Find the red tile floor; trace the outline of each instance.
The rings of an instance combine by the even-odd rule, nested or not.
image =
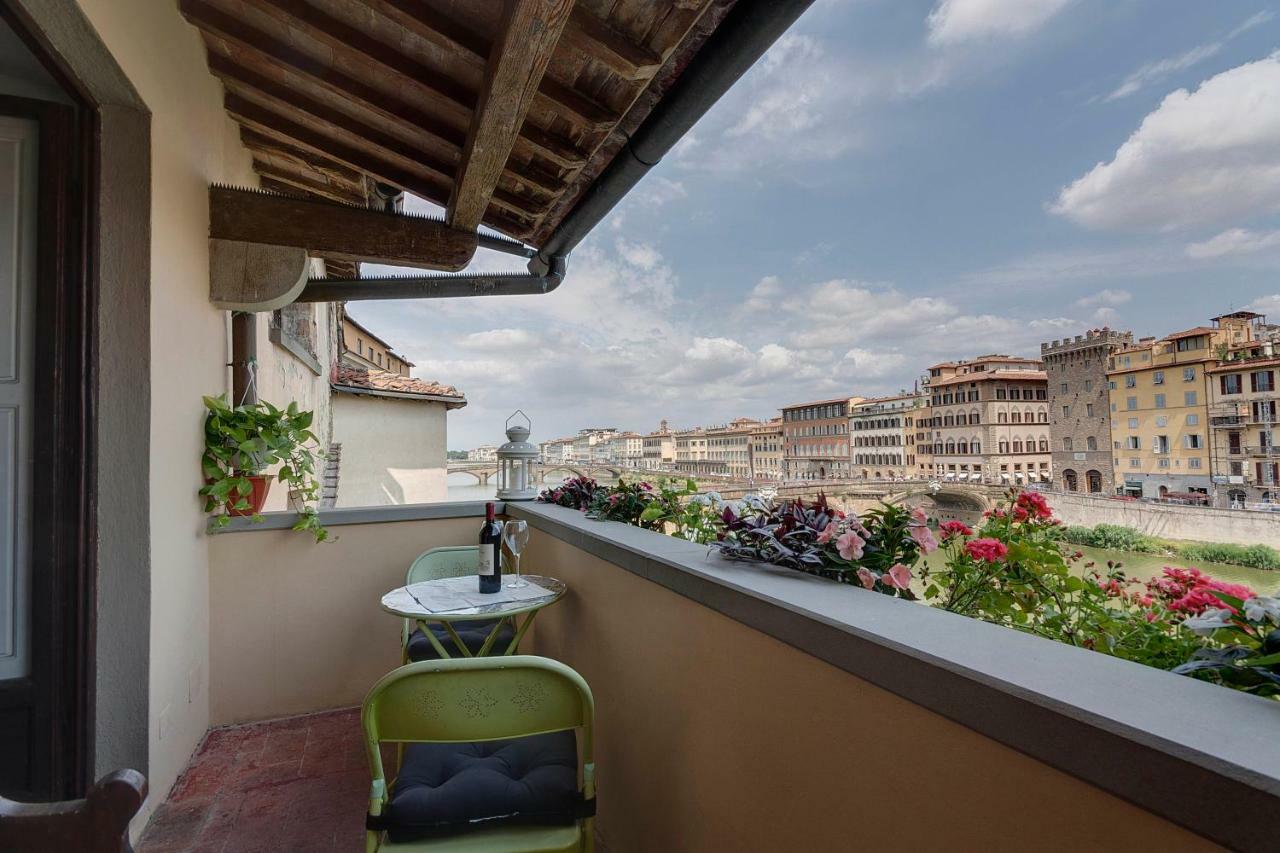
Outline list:
[[[312,853],[364,850],[364,824],[370,777],[356,708],[210,731],[170,793],[168,800],[157,809],[141,840],[137,853],[252,853],[256,851],[294,851]]]

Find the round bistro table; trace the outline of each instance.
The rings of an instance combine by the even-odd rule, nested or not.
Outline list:
[[[428,625],[434,621],[442,625],[458,650],[465,657],[486,656],[491,653],[504,622],[510,619],[515,635],[501,655],[514,655],[520,641],[540,610],[560,599],[567,590],[566,584],[558,579],[537,575],[521,575],[530,587],[542,589],[546,594],[536,597],[459,607],[446,610],[433,610],[423,603],[429,600],[434,587],[443,590],[446,585],[457,586],[458,578],[429,580],[398,588],[382,596],[381,607],[392,614],[415,621],[441,658],[451,658],[450,654]],[[474,655],[454,628],[453,622],[495,620],[492,628],[480,649]]]

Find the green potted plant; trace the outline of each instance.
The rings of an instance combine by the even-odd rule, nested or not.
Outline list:
[[[321,525],[314,505],[319,495],[319,484],[315,476],[315,460],[323,457],[316,437],[310,430],[314,413],[300,410],[293,401],[283,410],[263,401],[232,407],[223,396],[206,398],[205,443],[202,465],[205,482],[199,493],[205,500],[205,511],[211,513],[222,507],[224,511],[215,517],[217,526],[226,526],[233,516],[249,516],[257,522],[268,494],[272,477],[267,469],[279,465],[274,477],[288,486],[300,505],[299,518],[293,529],[310,531],[319,542],[328,538],[327,530]]]

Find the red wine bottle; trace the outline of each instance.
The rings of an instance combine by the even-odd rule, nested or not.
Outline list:
[[[480,531],[479,540],[478,574],[479,578],[479,592],[483,594],[496,593],[501,590],[501,552],[502,524],[495,519],[495,504],[490,502],[486,504],[486,519]]]

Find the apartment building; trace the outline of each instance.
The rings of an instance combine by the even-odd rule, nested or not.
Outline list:
[[[902,479],[917,476],[917,418],[925,403],[925,397],[918,393],[903,393],[898,395],[867,399],[852,406],[850,410],[848,431],[854,476],[865,479]]]
[[[1041,361],[997,354],[933,365],[922,381],[929,396],[928,430],[933,436],[928,451],[933,461],[929,476],[945,481],[983,482],[1013,485],[1052,481],[1046,376]]]
[[[865,399],[861,397],[842,397],[797,404],[782,408],[784,443],[784,476],[788,479],[824,479],[849,477],[851,472],[850,451],[848,437],[848,416],[851,407]]]
[[[708,453],[707,457],[710,462],[723,463],[725,474],[747,480],[752,475],[750,439],[753,429],[761,424],[758,420],[747,418],[737,418],[726,425],[708,428],[706,432]]]
[[[1277,380],[1280,376],[1280,327],[1267,325],[1264,315],[1248,312],[1237,312],[1227,317],[1250,324],[1253,340],[1229,344],[1220,363],[1206,370],[1209,405],[1209,441],[1213,504],[1220,507],[1249,508],[1280,503],[1280,416],[1280,395],[1277,391]],[[1216,318],[1219,325],[1224,318]]]
[[[675,458],[674,469],[684,474],[727,474],[727,465],[723,462],[710,460],[707,430],[699,427],[674,432]]]
[[[344,308],[341,313],[341,330],[342,360],[352,366],[384,371],[403,376],[409,376],[414,364],[402,356],[394,352],[390,344],[350,316]]]
[[[667,421],[662,420],[658,430],[645,435],[642,442],[642,466],[647,470],[659,471],[672,469],[675,462],[675,438],[669,429]]]
[[[1107,375],[1108,360],[1114,352],[1133,346],[1133,333],[1104,329],[1089,330],[1086,334],[1041,344],[1041,358],[1045,366],[1048,393],[1052,466],[1058,486],[1069,492],[1103,493],[1112,491],[1115,483],[1112,442],[1112,423]]]
[[[637,433],[631,432],[625,432],[612,436],[609,441],[609,453],[610,461],[627,467],[640,468],[644,457],[644,437]]]
[[[1202,326],[1173,334],[1161,339],[1145,338],[1110,355],[1108,377],[1115,473],[1114,487],[1122,494],[1135,497],[1189,498],[1202,495],[1207,502],[1212,487],[1207,432],[1209,427],[1207,371],[1216,365],[1218,348],[1230,344],[1233,329],[1229,323],[1226,328]]]
[[[541,459],[544,464],[559,464],[573,460],[574,438],[559,438],[540,443]]]
[[[491,462],[496,460],[496,447],[487,445],[476,448],[467,451],[467,461],[476,462]]]
[[[616,428],[591,428],[581,429],[574,439],[573,450],[573,461],[583,463],[602,463],[610,461],[610,441],[617,432]]]
[[[781,416],[757,425],[750,430],[750,442],[751,478],[755,480],[781,480],[784,475],[784,460],[783,424]]]

